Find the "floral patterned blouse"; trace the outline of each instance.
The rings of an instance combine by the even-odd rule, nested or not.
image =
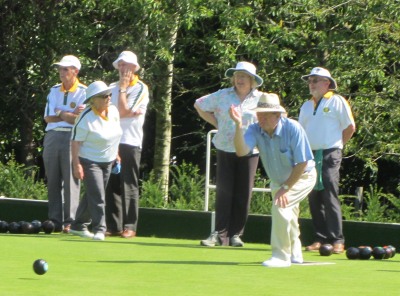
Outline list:
[[[251,124],[257,122],[256,112],[250,110],[257,107],[258,100],[261,94],[257,89],[253,89],[242,103],[233,86],[204,96],[196,100],[196,103],[202,111],[214,113],[218,123],[218,131],[212,141],[217,149],[227,152],[235,152],[234,142],[235,128],[235,122],[230,118],[229,111],[230,106],[234,105],[241,109],[242,115],[242,129],[244,133]]]

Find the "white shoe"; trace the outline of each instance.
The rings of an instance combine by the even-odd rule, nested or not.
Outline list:
[[[294,257],[292,254],[291,259],[291,263],[296,264],[302,264],[304,262],[303,257]]]
[[[212,247],[216,246],[221,245],[220,239],[217,231],[213,231],[208,238],[204,240],[201,240],[200,245],[205,246]]]
[[[95,235],[87,230],[79,231],[71,229],[70,229],[69,233],[85,238],[93,238],[94,236]]]
[[[105,240],[105,234],[101,232],[98,232],[93,236],[93,240],[97,240],[101,241]]]
[[[262,265],[267,267],[276,268],[289,267],[291,266],[291,262],[290,261],[286,261],[273,257],[270,258],[270,259],[263,262]]]
[[[237,247],[243,247],[244,245],[244,244],[239,235],[235,235],[230,238],[230,246]]]

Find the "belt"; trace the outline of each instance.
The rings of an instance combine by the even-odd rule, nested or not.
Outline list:
[[[54,128],[53,131],[58,131],[69,132],[73,129],[70,127],[56,127],[58,128]]]

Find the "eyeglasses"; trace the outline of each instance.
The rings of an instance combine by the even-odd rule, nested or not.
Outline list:
[[[111,94],[107,94],[103,95],[96,96],[97,98],[108,99],[106,98],[111,97]]]
[[[309,84],[316,84],[321,81],[329,81],[326,79],[320,79],[314,78],[316,79],[308,79],[307,82]]]

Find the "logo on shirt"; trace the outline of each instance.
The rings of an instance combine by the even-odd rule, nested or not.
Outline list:
[[[324,109],[323,107],[323,112],[326,113],[330,112],[330,111],[329,107],[325,107]]]
[[[71,108],[75,108],[76,107],[76,103],[75,102],[71,102],[70,105]]]

